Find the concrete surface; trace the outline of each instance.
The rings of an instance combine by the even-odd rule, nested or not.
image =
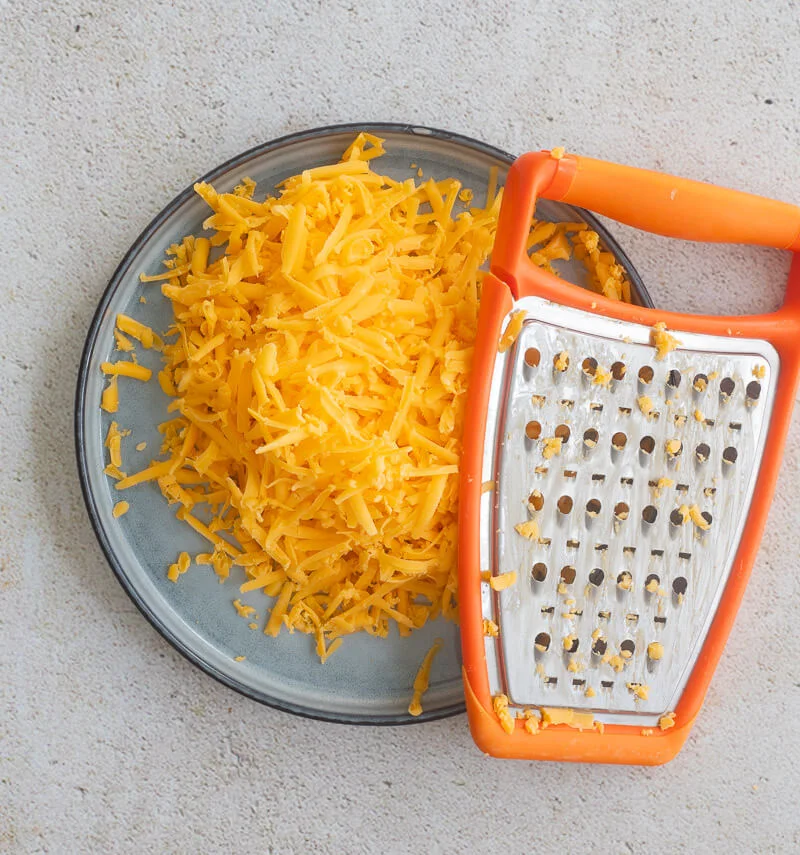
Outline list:
[[[800,3],[773,0],[647,3],[443,2],[229,2],[225,4],[67,0],[58,4],[0,4],[0,272],[2,539],[0,549],[0,852],[262,852],[285,853],[436,852],[795,852],[800,850],[797,627],[800,483],[800,413],[794,413],[787,455],[763,545],[736,627],[689,744],[673,764],[656,770],[503,762],[486,759],[472,746],[464,717],[403,729],[346,728],[297,719],[256,705],[228,691],[185,662],[141,618],[107,569],[83,511],[72,454],[72,396],[81,343],[96,302],[120,257],[152,215],[198,174],[253,144],[291,131],[338,121],[405,120],[451,128],[516,151],[561,143],[578,152],[678,172],[800,202]],[[617,230],[662,306],[723,312],[776,306],[788,260],[770,251],[685,246]]]

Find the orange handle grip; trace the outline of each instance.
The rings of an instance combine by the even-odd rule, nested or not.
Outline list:
[[[550,184],[541,191],[542,197],[590,209],[618,221],[656,234],[693,241],[756,244],[800,252],[800,207],[791,204],[684,178],[568,154],[558,161],[556,174]]]

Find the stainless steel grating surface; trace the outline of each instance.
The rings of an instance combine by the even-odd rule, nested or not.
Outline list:
[[[484,480],[495,482],[482,501],[481,566],[494,574],[516,571],[517,583],[499,593],[484,584],[484,616],[500,625],[499,638],[486,640],[492,691],[503,691],[515,706],[560,706],[608,713],[608,719],[647,723],[675,706],[686,683],[724,587],[744,526],[763,449],[779,366],[777,352],[766,342],[677,333],[682,345],[659,361],[650,343],[651,329],[603,318],[528,297],[514,307],[527,312],[525,324],[512,350],[497,357],[485,449]],[[523,536],[514,527],[530,520],[537,522],[538,536]]]

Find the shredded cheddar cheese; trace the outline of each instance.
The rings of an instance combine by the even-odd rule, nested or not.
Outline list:
[[[507,589],[516,583],[517,575],[516,571],[511,571],[498,575],[491,575],[488,580],[489,586],[495,591],[499,592]]]
[[[651,344],[656,350],[656,360],[663,360],[667,354],[675,350],[681,343],[679,340],[666,331],[666,325],[663,321],[655,324],[651,332]]]
[[[560,454],[562,445],[562,437],[551,437],[549,438],[545,438],[543,442],[542,455],[545,459],[550,459]]]
[[[528,520],[528,521],[518,524],[515,527],[516,532],[527,539],[536,540],[539,536],[539,526],[536,520]]]
[[[246,178],[232,193],[221,193],[206,183],[194,188],[211,210],[204,224],[211,237],[188,236],[168,249],[163,272],[139,278],[156,284],[173,307],[174,323],[162,336],[127,315],[117,316],[117,339],[162,351],[164,365],[156,380],[172,401],[162,432],[162,457],[128,476],[112,461],[117,490],[154,482],[180,519],[209,541],[211,551],[194,557],[224,581],[236,565],[246,574],[241,593],[258,590],[275,599],[263,632],[274,637],[284,628],[312,634],[323,662],[348,634],[364,631],[385,638],[393,624],[405,636],[441,615],[457,621],[456,572],[458,473],[467,384],[471,367],[483,270],[493,244],[502,195],[492,170],[486,206],[457,211],[456,202],[470,204],[472,197],[455,179],[395,180],[374,171],[372,161],[383,153],[382,140],[360,133],[338,163],[311,168],[282,182],[277,195],[257,200],[254,183]],[[533,223],[528,245],[533,263],[552,270],[552,262],[574,256],[584,262],[596,291],[629,300],[629,287],[610,254],[599,251],[597,235],[582,224]],[[150,381],[152,372],[132,359],[103,363],[101,369],[110,379],[101,404],[108,413],[117,412],[119,377]],[[510,347],[525,317],[515,313],[503,336]],[[167,577],[176,582],[191,561],[170,565]],[[514,583],[516,573],[491,579],[496,591]],[[559,452],[561,440],[553,440],[549,456]]]
[[[515,342],[523,326],[526,312],[522,311],[516,311],[511,316],[506,327],[501,336],[498,346],[498,351],[502,353],[508,350]]]
[[[431,666],[434,658],[443,645],[442,639],[437,638],[426,654],[414,680],[412,701],[409,705],[408,710],[409,714],[416,717],[420,715],[423,711],[421,703],[423,695],[427,690],[429,686]]]
[[[503,730],[508,734],[512,734],[515,728],[515,722],[508,708],[509,700],[507,696],[502,693],[493,697],[492,702],[494,711]]]
[[[129,511],[129,503],[126,501],[118,501],[113,507],[112,512],[112,516],[116,519],[122,516]]]
[[[498,637],[499,633],[499,627],[493,620],[483,618],[483,632],[484,636],[494,638]]]

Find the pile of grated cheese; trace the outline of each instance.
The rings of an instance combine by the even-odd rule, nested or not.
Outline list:
[[[205,183],[195,188],[213,212],[204,225],[211,238],[188,236],[168,250],[164,274],[140,278],[159,283],[173,307],[174,325],[162,339],[124,315],[118,322],[117,348],[129,354],[135,338],[142,346],[162,348],[165,366],[157,380],[171,399],[171,419],[161,425],[162,457],[127,477],[116,454],[107,470],[119,490],[154,480],[180,518],[210,541],[209,551],[194,556],[194,563],[211,565],[223,582],[235,564],[247,575],[240,592],[259,590],[276,599],[263,631],[273,637],[284,627],[313,635],[323,662],[349,633],[360,631],[386,637],[393,622],[404,636],[440,615],[457,620],[456,573],[458,478],[462,427],[484,265],[493,245],[502,192],[494,192],[494,175],[485,207],[457,212],[457,200],[472,200],[456,179],[395,181],[372,170],[371,161],[383,154],[382,139],[361,133],[336,164],[310,169],[283,182],[278,196],[256,201],[254,183],[247,179],[232,193],[221,194]],[[597,235],[582,224],[533,223],[529,245],[535,263],[547,268],[577,248],[599,290],[626,298],[624,277],[597,248]],[[149,379],[133,358],[103,365],[111,380],[102,405],[113,413],[118,407],[118,378]],[[169,575],[175,581],[189,566],[183,554]]]

